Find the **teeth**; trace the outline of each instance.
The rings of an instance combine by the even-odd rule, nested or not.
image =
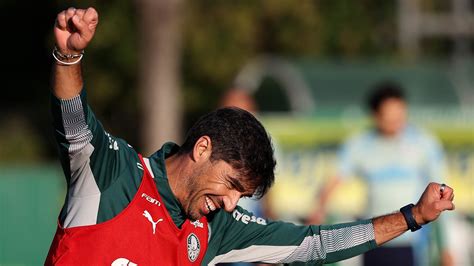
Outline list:
[[[213,200],[210,200],[207,196],[205,197],[207,208],[211,211],[217,210],[216,209],[216,207],[212,201]]]

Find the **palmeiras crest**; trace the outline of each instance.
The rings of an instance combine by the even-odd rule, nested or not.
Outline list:
[[[198,238],[195,234],[191,233],[187,238],[187,247],[188,259],[192,262],[196,261],[197,257],[198,258],[200,251],[200,243]]]

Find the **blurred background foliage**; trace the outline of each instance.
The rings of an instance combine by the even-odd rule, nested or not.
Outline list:
[[[182,28],[183,45],[181,69],[186,125],[205,112],[215,108],[219,96],[230,84],[242,65],[259,54],[275,54],[290,58],[317,58],[354,59],[367,56],[397,60],[396,37],[396,1],[352,1],[348,0],[332,1],[328,0],[295,2],[287,0],[241,1],[186,1],[183,6],[184,19]],[[27,4],[9,0],[0,3],[4,28],[5,39],[1,43],[4,94],[1,98],[0,161],[30,160],[48,160],[55,158],[54,143],[49,125],[48,94],[51,59],[50,54],[53,45],[52,28],[56,14],[61,10],[71,6],[82,7],[93,6],[100,12],[100,24],[96,36],[85,57],[85,74],[90,103],[109,131],[127,139],[132,145],[139,146],[137,130],[140,118],[137,96],[137,30],[136,13],[141,1],[33,1]],[[433,54],[439,55],[443,54],[442,43],[433,45]],[[436,1],[425,1],[428,8],[437,8]]]

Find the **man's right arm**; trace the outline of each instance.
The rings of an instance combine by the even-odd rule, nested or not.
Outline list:
[[[82,90],[83,85],[80,62],[80,58],[67,59],[64,55],[78,55],[85,48],[92,38],[97,25],[98,17],[97,13],[92,7],[86,10],[70,8],[58,14],[54,30],[56,41],[56,48],[60,55],[56,54],[56,61],[53,68],[51,105],[56,138],[58,142],[61,161],[68,186],[66,201],[60,215],[60,221],[63,227],[70,227],[95,224],[111,219],[126,206],[129,200],[126,195],[134,195],[139,184],[142,171],[139,165],[138,155],[125,141],[115,138],[105,131],[103,127],[87,104],[86,93]]]

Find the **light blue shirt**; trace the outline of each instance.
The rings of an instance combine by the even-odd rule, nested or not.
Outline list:
[[[351,138],[342,146],[339,155],[339,175],[344,179],[355,176],[362,178],[366,182],[368,189],[366,215],[371,217],[385,214],[389,212],[398,210],[404,205],[417,202],[427,184],[431,181],[440,182],[443,178],[445,167],[444,156],[441,145],[434,137],[421,129],[411,126],[406,126],[401,133],[396,136],[388,138],[381,135],[374,129],[366,131]],[[416,235],[420,236],[422,234],[405,234],[390,242],[389,245],[412,245]]]

